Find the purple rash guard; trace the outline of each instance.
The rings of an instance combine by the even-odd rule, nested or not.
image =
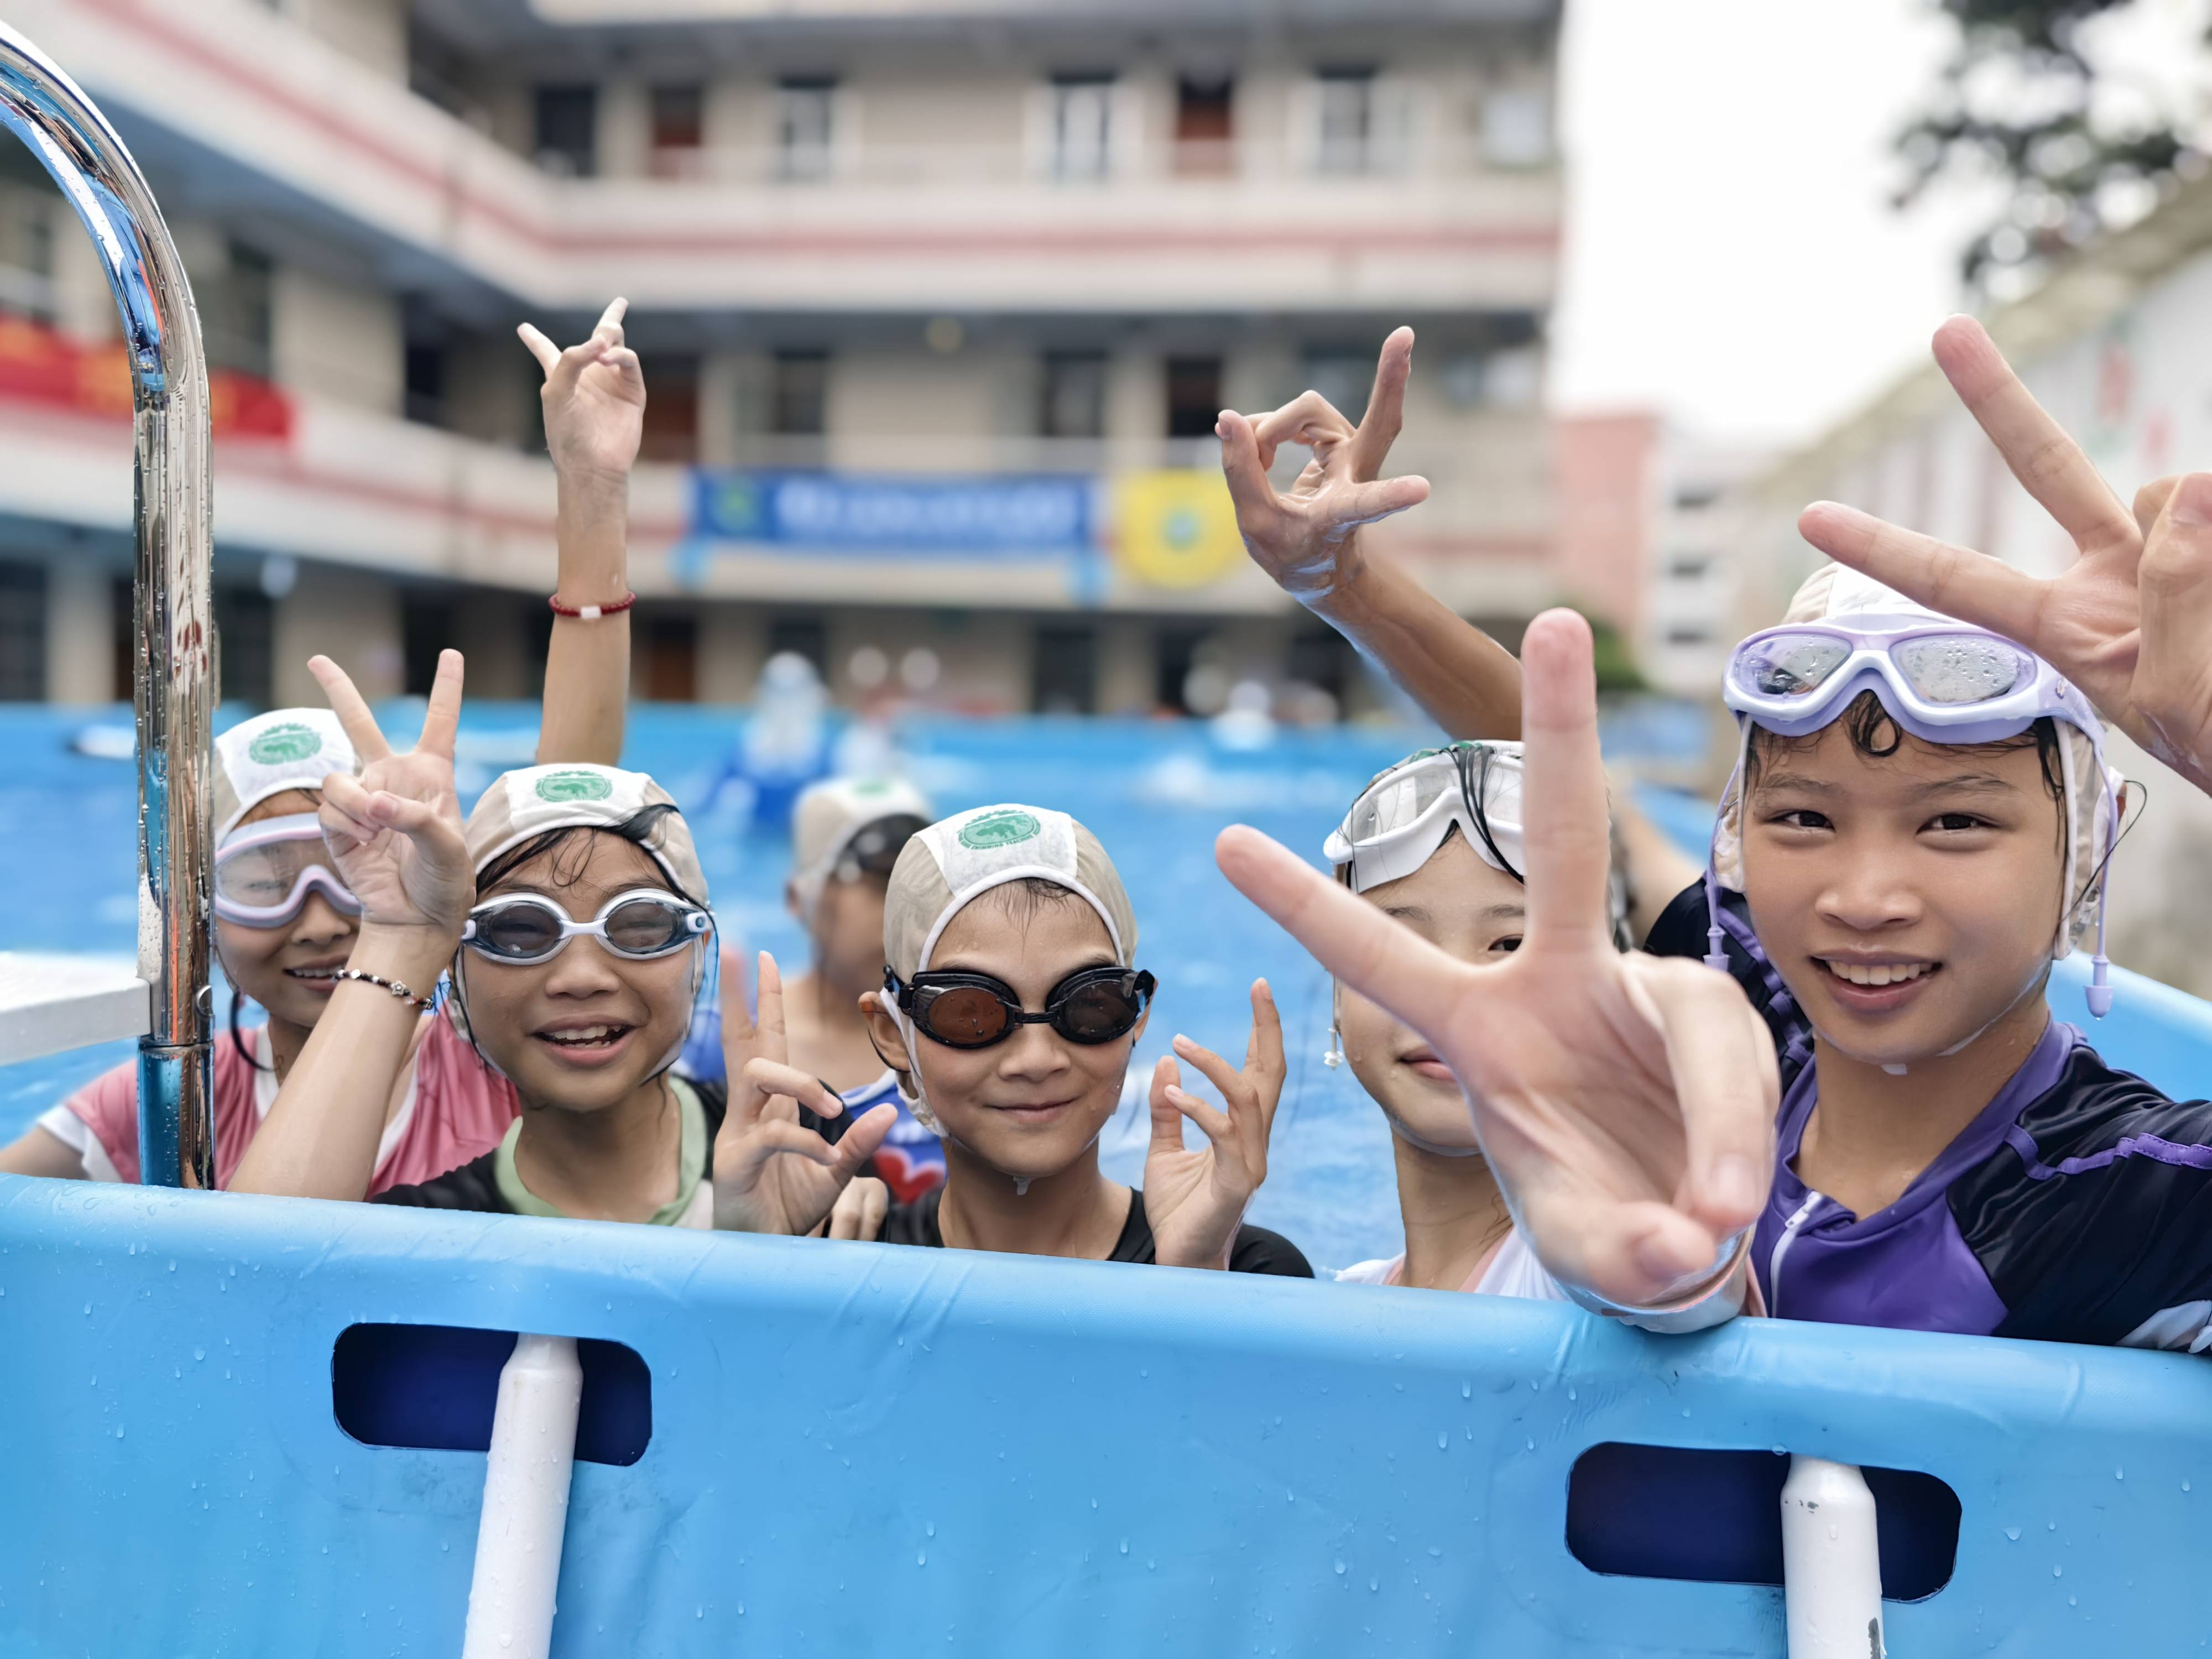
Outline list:
[[[2172,1102],[2142,1079],[2106,1065],[2075,1028],[2053,1021],[2014,1076],[1893,1206],[1863,1218],[1804,1185],[1792,1167],[1819,1091],[1811,1030],[1751,932],[1740,895],[1726,894],[1723,921],[1731,972],[1771,1028],[1783,1077],[1775,1185],[1755,1229],[1751,1258],[1770,1312],[1779,1317],[2055,1340],[2212,1352],[2212,1102]],[[1706,906],[1701,881],[1677,897],[1655,927],[1646,948],[1658,955],[1704,955]]]

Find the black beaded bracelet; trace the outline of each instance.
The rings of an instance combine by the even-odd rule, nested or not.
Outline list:
[[[406,984],[374,974],[348,968],[337,970],[332,977],[343,981],[354,981],[377,986],[387,991],[395,997],[419,1010],[426,1010],[432,1006],[432,998],[415,995]]]

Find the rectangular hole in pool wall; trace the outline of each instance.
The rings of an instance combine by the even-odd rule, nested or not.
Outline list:
[[[1566,1542],[1576,1559],[1599,1573],[1665,1579],[1780,1586],[1784,1581],[1779,1496],[1790,1464],[1788,1455],[1764,1450],[1721,1450],[1605,1442],[1581,1454],[1570,1474]],[[1954,1571],[1961,1514],[1960,1500],[1947,1483],[1924,1473],[1869,1468],[1861,1470],[1876,1504],[1881,1571],[1885,1600],[1923,1600],[1945,1587]]]
[[[411,1324],[357,1324],[342,1332],[334,1346],[331,1367],[333,1410],[339,1426],[354,1439],[374,1446],[489,1451],[500,1375],[517,1338],[514,1332]],[[592,1339],[577,1340],[582,1380],[575,1456],[580,1461],[628,1467],[641,1458],[652,1436],[651,1376],[641,1356],[623,1344]]]

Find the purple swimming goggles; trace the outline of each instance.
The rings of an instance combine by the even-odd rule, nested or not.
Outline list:
[[[2107,864],[2119,834],[2118,783],[2105,764],[2102,725],[2087,700],[2047,662],[2000,635],[1931,613],[1866,611],[1766,629],[1745,639],[1731,655],[1723,683],[1723,702],[1738,717],[1742,738],[1730,792],[1741,783],[1753,726],[1790,738],[1808,736],[1832,724],[1862,692],[1872,691],[1901,729],[1929,743],[1951,745],[1991,742],[2017,736],[2046,716],[2073,726],[2089,739],[2097,776],[2077,780],[2067,747],[2059,746],[2069,818],[2064,892],[2080,893],[2073,821],[2084,787],[2098,793],[2089,809],[2105,812],[2104,858]],[[2109,879],[2100,882],[2096,948],[2087,998],[2091,1014],[2101,1019],[2112,1006],[2105,939]],[[1710,915],[1708,964],[1726,970],[1715,872],[1709,858],[1706,881]]]
[[[361,915],[362,904],[333,869],[317,814],[303,813],[252,823],[233,831],[215,853],[213,908],[220,919],[246,927],[269,929],[288,924],[301,912],[310,890],[319,890],[335,908],[348,917]]]

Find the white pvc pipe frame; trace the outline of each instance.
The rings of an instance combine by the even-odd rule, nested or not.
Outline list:
[[[573,1467],[582,1377],[574,1339],[521,1334],[501,1374],[462,1652],[464,1659],[546,1659],[550,1648]]]
[[[1795,1456],[1781,1496],[1788,1659],[1883,1659],[1887,1651],[1883,1627],[1875,1504],[1858,1468],[1800,1455]]]

